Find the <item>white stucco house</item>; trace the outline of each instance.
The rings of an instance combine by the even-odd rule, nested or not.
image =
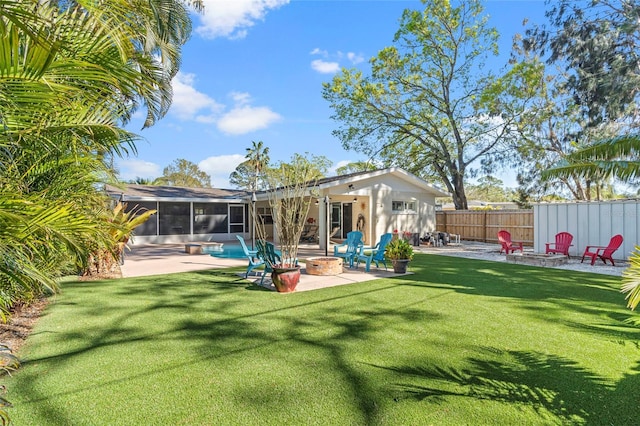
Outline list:
[[[353,230],[362,230],[366,244],[375,244],[381,234],[397,231],[424,234],[435,230],[436,223],[435,208],[435,197],[446,197],[451,195],[400,168],[389,168],[380,170],[355,173],[320,179],[314,188],[310,210],[306,221],[312,220],[319,228],[319,247],[325,249],[331,231],[336,231],[333,238],[340,239]],[[278,230],[273,228],[267,194],[260,192],[254,194],[245,191],[210,188],[189,188],[136,185],[129,184],[121,187],[107,186],[106,191],[113,198],[127,203],[129,210],[137,206],[158,211],[150,220],[136,229],[133,244],[190,242],[195,241],[232,241],[237,233],[249,239],[252,231],[250,210],[255,202],[256,213],[268,224],[267,234],[278,242]]]

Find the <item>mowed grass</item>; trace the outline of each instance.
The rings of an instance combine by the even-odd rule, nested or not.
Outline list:
[[[411,265],[412,275],[300,293],[278,294],[251,285],[229,269],[110,281],[68,283],[47,309],[21,353],[25,367],[4,381],[8,389],[6,396],[14,405],[9,412],[16,425],[423,425],[557,424],[636,425],[640,386],[640,329],[625,305],[618,277],[432,255],[417,255]]]

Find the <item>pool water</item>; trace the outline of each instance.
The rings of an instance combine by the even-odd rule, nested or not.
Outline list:
[[[215,257],[237,259],[242,259],[247,258],[241,246],[237,245],[229,244],[231,245],[224,244],[221,250],[212,248],[204,248],[203,251],[205,253]]]

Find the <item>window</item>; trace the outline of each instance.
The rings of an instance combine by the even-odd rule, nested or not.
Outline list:
[[[194,203],[193,207],[194,211],[194,234],[223,233],[228,233],[228,205],[225,203]]]
[[[417,211],[416,206],[416,201],[392,201],[392,211],[398,213],[414,213]]]
[[[271,208],[267,207],[259,207],[256,209],[256,213],[260,220],[265,224],[273,224],[273,219],[271,211]]]
[[[191,222],[190,213],[190,203],[181,202],[160,202],[158,211],[159,215],[159,235],[171,235],[190,234],[190,226]]]
[[[392,211],[395,212],[400,212],[404,211],[404,202],[402,201],[392,201]]]

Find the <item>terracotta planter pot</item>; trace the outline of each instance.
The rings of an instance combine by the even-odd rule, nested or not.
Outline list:
[[[284,267],[274,266],[271,276],[272,277],[272,281],[278,292],[293,292],[300,280],[301,270],[300,266],[290,267]]]
[[[405,259],[399,259],[397,260],[392,260],[393,268],[394,272],[397,273],[406,273],[407,271],[407,266],[410,261],[411,260]]]

